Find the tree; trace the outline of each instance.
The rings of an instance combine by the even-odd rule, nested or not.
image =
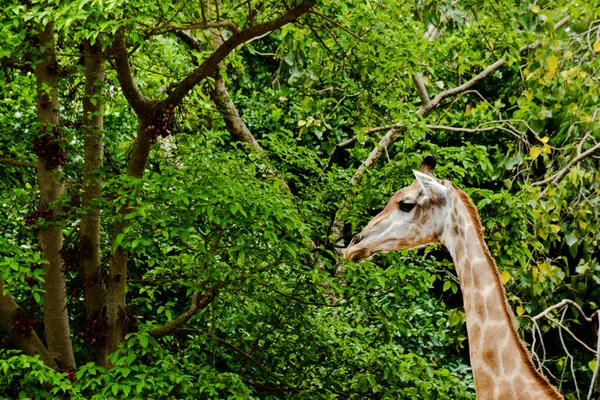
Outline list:
[[[437,154],[440,176],[466,188],[480,210],[490,248],[503,270],[503,278],[526,339],[535,344],[536,363],[569,395],[583,391],[592,399],[599,363],[569,332],[592,350],[597,347],[598,242],[597,83],[597,11],[592,4],[503,2],[497,5],[330,2],[266,3],[172,2],[32,2],[4,7],[3,22],[0,154],[2,212],[0,325],[6,334],[1,367],[12,378],[0,388],[8,396],[67,393],[75,397],[143,397],[334,398],[473,397],[460,296],[447,254],[437,249],[422,252],[382,255],[358,265],[341,262],[338,252],[400,186],[405,185],[426,151]],[[537,347],[543,337],[546,357]],[[586,315],[569,314],[565,305]]]

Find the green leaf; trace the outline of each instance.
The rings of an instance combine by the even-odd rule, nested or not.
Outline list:
[[[367,379],[371,388],[374,393],[377,393],[378,389],[376,381],[374,376],[372,375],[367,375]]]
[[[443,287],[443,291],[445,291],[449,290],[452,284],[452,282],[448,280],[447,279],[444,283]]]
[[[577,244],[578,240],[577,236],[573,233],[569,233],[565,235],[565,241],[568,246],[573,246],[576,242]]]

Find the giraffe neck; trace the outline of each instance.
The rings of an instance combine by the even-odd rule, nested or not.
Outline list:
[[[463,295],[470,353],[470,360],[475,382],[478,399],[562,399],[559,394],[535,368],[528,352],[517,334],[512,313],[509,307],[496,265],[485,244],[476,210],[464,192],[457,192],[453,213],[447,219],[441,241],[449,250],[456,267]]]

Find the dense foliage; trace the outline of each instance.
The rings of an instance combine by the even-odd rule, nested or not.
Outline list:
[[[400,187],[410,184],[424,154],[437,156],[436,174],[464,188],[480,211],[487,244],[496,260],[523,338],[534,355],[534,362],[567,399],[600,396],[599,359],[591,350],[598,347],[600,283],[600,117],[598,113],[600,50],[600,10],[591,2],[398,2],[394,1],[204,2],[127,0],[40,1],[12,2],[0,10],[2,78],[0,106],[0,395],[7,398],[92,398],[321,399],[475,399],[460,287],[448,252],[441,246],[378,255],[357,264],[342,260],[341,251]],[[547,312],[547,318],[535,316],[566,298],[575,302]]]

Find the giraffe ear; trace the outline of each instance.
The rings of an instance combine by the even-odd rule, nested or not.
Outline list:
[[[433,198],[437,198],[446,194],[448,190],[445,186],[439,183],[433,176],[414,170],[412,170],[417,180],[423,189],[426,196]]]

